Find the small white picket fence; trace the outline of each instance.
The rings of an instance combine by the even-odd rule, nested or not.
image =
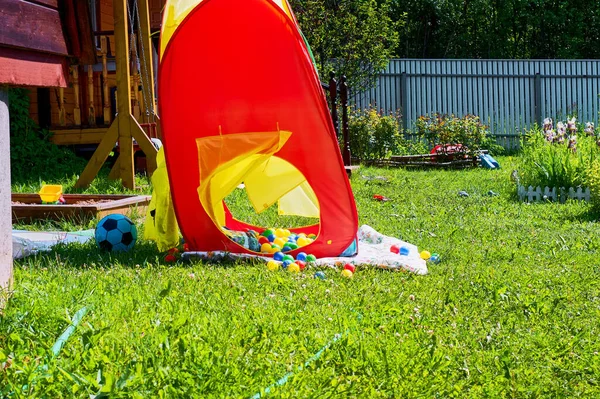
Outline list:
[[[567,189],[563,188],[553,188],[545,187],[543,190],[540,186],[534,187],[530,186],[527,188],[519,184],[517,192],[520,200],[529,202],[538,201],[545,201],[547,200],[564,202],[568,199],[573,199],[589,201],[590,199],[590,189],[588,188],[583,189],[580,187],[575,188],[571,187]]]

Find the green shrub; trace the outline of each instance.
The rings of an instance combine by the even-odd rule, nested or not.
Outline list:
[[[394,114],[385,115],[372,108],[364,110],[355,110],[350,112],[349,117],[349,132],[350,146],[352,157],[362,160],[376,160],[385,159],[395,152],[400,141],[398,116]]]
[[[555,187],[575,187],[585,185],[588,173],[588,169],[596,159],[598,154],[598,148],[594,136],[578,136],[577,147],[575,152],[568,147],[567,143],[551,143],[546,140],[541,129],[536,126],[527,133],[526,138],[522,143],[522,154],[519,159],[518,170],[521,184],[526,186]]]
[[[57,146],[50,141],[51,134],[48,130],[40,128],[29,116],[29,99],[27,90],[18,88],[9,90],[11,178],[13,182],[22,183],[43,179],[49,182],[79,173],[83,170],[86,164],[85,160],[77,156],[67,148]]]
[[[494,137],[490,136],[488,126],[482,123],[479,117],[474,115],[467,115],[461,118],[451,115],[438,114],[430,116],[425,115],[419,117],[415,124],[417,135],[428,143],[430,149],[437,145],[450,144],[461,144],[467,147],[466,153],[470,153],[483,149],[487,149],[494,154],[498,154],[503,152],[503,148],[495,143]]]
[[[590,188],[590,198],[592,206],[595,211],[600,211],[600,160],[595,159],[591,164],[586,170],[586,178],[585,182],[586,186]]]

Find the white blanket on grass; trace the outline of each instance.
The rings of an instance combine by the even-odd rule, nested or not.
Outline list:
[[[374,267],[391,270],[406,271],[421,275],[427,274],[426,260],[421,259],[417,246],[393,237],[383,235],[367,225],[362,225],[358,231],[358,254],[353,257],[341,257],[321,258],[316,260],[315,265],[325,267],[340,267],[347,263],[354,264],[357,268],[364,267]],[[208,252],[187,252],[183,254],[183,259],[191,259],[218,260],[223,259],[240,260],[260,260],[266,262],[273,258],[257,255],[239,254],[222,251],[212,251]],[[390,251],[392,245],[404,246],[410,250],[408,255],[395,254]]]

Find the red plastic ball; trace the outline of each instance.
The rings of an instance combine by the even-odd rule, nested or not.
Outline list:
[[[344,269],[347,270],[352,271],[350,272],[355,273],[355,266],[351,264],[348,263],[344,265]]]
[[[189,250],[189,246],[186,242],[185,244],[184,242],[183,247],[184,252],[188,252]]]
[[[177,248],[171,248],[168,252],[168,254],[172,255],[178,253],[179,251],[179,249]]]
[[[300,270],[304,270],[306,266],[306,262],[297,260],[295,263],[300,267]]]
[[[166,263],[172,263],[176,261],[176,257],[174,255],[170,254],[168,255],[166,255],[164,259]]]
[[[269,241],[267,237],[261,236],[260,236],[258,240],[259,244],[269,243]]]
[[[400,247],[397,245],[392,245],[390,248],[390,252],[397,254],[399,254],[400,250]]]

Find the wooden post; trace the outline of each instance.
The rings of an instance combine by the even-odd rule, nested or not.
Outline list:
[[[12,231],[11,198],[10,165],[10,131],[8,101],[8,91],[4,88],[0,87],[0,311],[6,302],[12,282],[12,269],[13,265],[12,252]]]
[[[160,126],[160,119],[158,118],[155,100],[154,70],[152,60],[153,48],[151,36],[150,21],[150,15],[148,5],[148,0],[140,0],[138,1],[140,24],[140,47],[142,50],[140,65],[146,87],[149,94],[151,104],[145,104],[145,108],[150,110],[155,116],[154,121],[146,121],[149,122],[156,122],[156,130],[158,138],[162,138]]]
[[[131,87],[129,57],[129,43],[127,27],[127,0],[114,0],[113,4],[114,18],[114,27],[116,54],[117,98],[118,96],[117,107],[118,114],[84,170],[76,184],[77,188],[87,187],[95,177],[113,148],[116,140],[118,140],[120,151],[115,167],[119,170],[118,174],[122,181],[124,186],[131,189],[135,188],[133,157],[133,138],[135,138],[139,146],[146,156],[148,172],[151,174],[156,168],[156,149],[137,121],[133,118],[131,100]]]
[[[88,64],[87,68],[88,90],[88,100],[89,104],[88,109],[88,122],[89,126],[94,127],[96,126],[96,119],[94,103],[94,91],[93,70],[93,66]]]
[[[137,52],[134,52],[134,55],[132,55],[131,64],[134,68],[131,80],[132,80],[132,87],[133,111],[133,115],[136,120],[140,121],[140,113],[139,90],[140,78],[137,66],[138,64]],[[136,46],[137,34],[130,35],[130,46]]]
[[[74,118],[74,122],[76,126],[81,126],[81,119],[80,100],[79,95],[80,91],[79,80],[79,65],[75,65],[71,67],[73,77],[74,99],[74,113],[73,111]]]
[[[534,118],[537,125],[540,126],[542,125],[541,100],[542,96],[541,95],[541,76],[539,72],[535,74],[534,87]]]
[[[348,104],[349,90],[346,81],[346,76],[343,75],[341,78],[340,91],[340,95],[342,110],[342,132],[343,136],[344,146],[342,150],[342,155],[345,166],[351,166],[351,156],[349,136],[348,115]]]
[[[331,114],[332,120],[336,134],[339,136],[338,118],[337,103],[337,82],[335,78],[335,74],[332,70],[329,75],[330,76],[329,85],[329,95],[331,110]]]
[[[112,117],[111,116],[111,109],[109,92],[108,79],[107,56],[107,36],[100,36],[101,44],[102,70],[103,84],[102,82],[104,102],[103,107],[103,119],[105,125],[110,125]]]
[[[59,113],[59,125],[61,126],[65,126],[66,124],[66,113],[65,106],[64,89],[63,87],[59,87],[59,97],[58,101]]]

